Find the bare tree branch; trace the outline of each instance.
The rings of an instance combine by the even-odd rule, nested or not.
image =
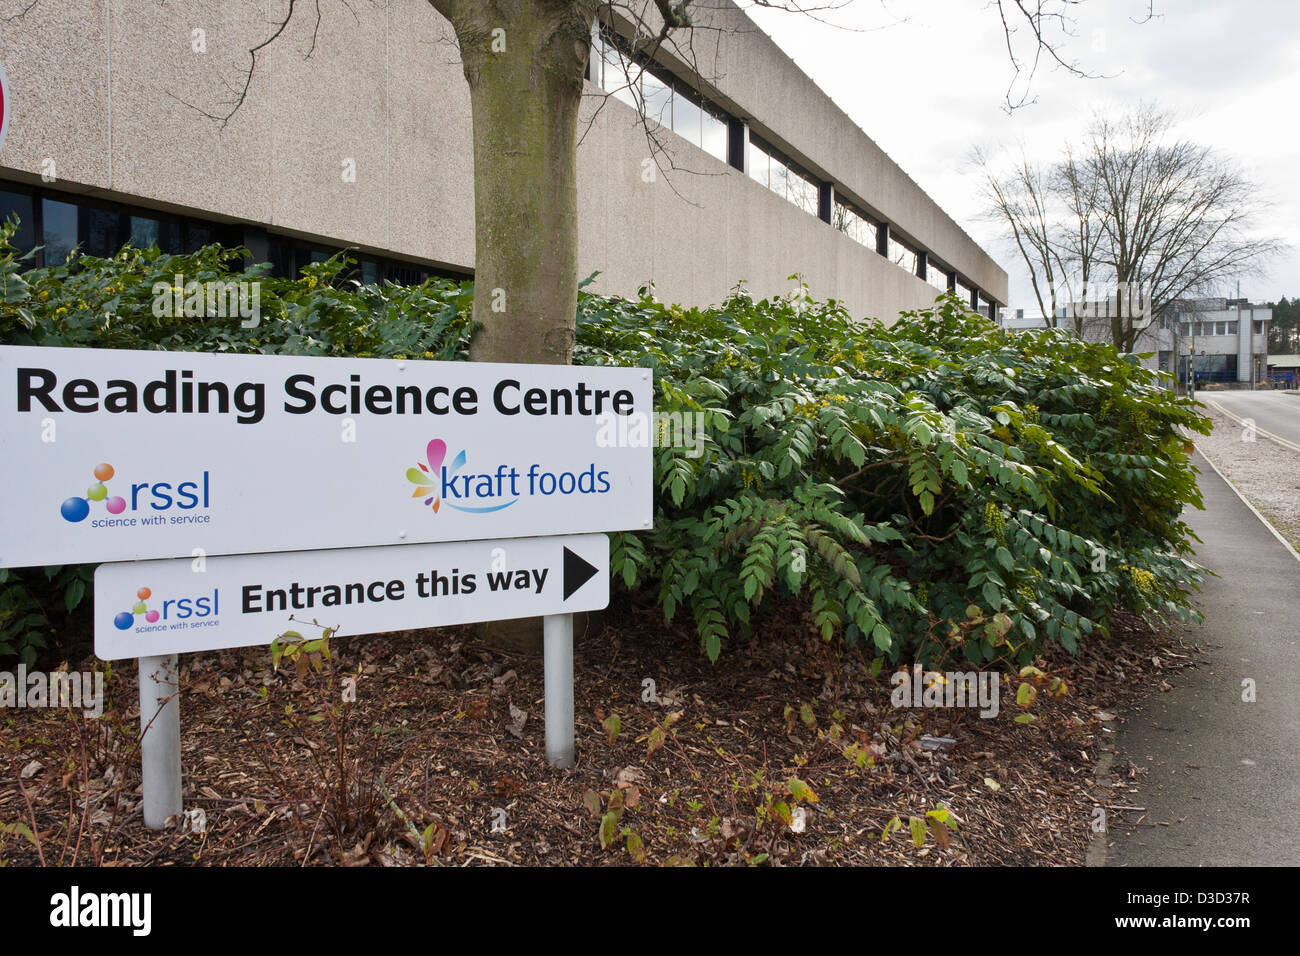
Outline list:
[[[1004,110],[1010,113],[1035,101],[1029,97],[1033,80],[1045,60],[1079,78],[1096,79],[1108,76],[1085,71],[1075,60],[1066,61],[1061,54],[1059,46],[1064,40],[1075,36],[1076,22],[1069,12],[1086,0],[992,0],[1001,21],[1007,53],[1014,71],[1004,99]],[[1015,52],[1015,36],[1022,27],[1027,27],[1032,39],[1028,65]],[[1017,98],[1013,93],[1023,74],[1026,88]],[[1149,0],[1147,20],[1153,16],[1151,5],[1155,0]]]

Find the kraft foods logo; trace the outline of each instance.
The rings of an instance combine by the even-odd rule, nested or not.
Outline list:
[[[101,527],[193,523],[207,523],[208,515],[164,515],[174,509],[187,512],[208,510],[211,498],[210,475],[206,470],[199,479],[178,482],[164,481],[130,482],[121,487],[125,495],[111,495],[108,483],[116,477],[114,465],[102,462],[92,469],[94,481],[88,486],[84,496],[73,496],[64,500],[60,507],[60,515],[69,523],[81,523],[91,516],[94,506],[101,505],[110,517],[91,520],[92,526]],[[143,512],[139,518],[135,512]]]
[[[544,470],[540,464],[532,463],[524,472],[512,465],[498,464],[494,470],[476,471],[469,468],[467,451],[463,449],[447,463],[447,444],[441,439],[432,439],[425,448],[425,461],[407,469],[406,478],[415,487],[411,497],[417,499],[437,513],[443,505],[467,513],[490,513],[508,508],[523,497],[542,497],[605,494],[611,490],[608,470],[597,470],[594,463],[583,470],[554,472]]]
[[[151,588],[144,586],[135,591],[135,600],[128,610],[119,611],[112,620],[117,629],[125,631],[134,629],[138,633],[163,630],[172,630],[200,626],[214,626],[219,613],[219,594],[217,589],[197,595],[155,601]]]

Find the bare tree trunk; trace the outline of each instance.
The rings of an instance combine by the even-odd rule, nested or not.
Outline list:
[[[470,345],[473,360],[566,364],[571,357],[577,296],[577,130],[594,7],[572,2],[540,3],[533,0],[504,0],[452,17],[472,98],[476,242],[474,320],[481,324]]]
[[[475,203],[475,292],[473,317],[478,327],[471,341],[471,360],[568,365],[573,349],[578,280],[577,165],[578,122],[595,5],[587,0],[430,0],[455,29],[471,97]],[[541,620],[533,618],[485,623],[478,631],[490,642],[521,652],[538,653],[542,642]]]

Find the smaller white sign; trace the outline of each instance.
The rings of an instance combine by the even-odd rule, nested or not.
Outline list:
[[[339,637],[602,609],[609,601],[609,541],[605,534],[476,541],[111,563],[100,565],[95,574],[95,652],[101,659],[112,660],[268,644],[289,629],[311,640],[325,627],[337,628]]]

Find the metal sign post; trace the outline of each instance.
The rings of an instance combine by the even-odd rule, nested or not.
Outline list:
[[[545,742],[547,762],[558,768],[567,768],[574,765],[575,755],[573,657],[573,614],[567,613],[543,617]]]
[[[143,657],[138,660],[143,792],[143,813],[146,826],[155,830],[163,829],[168,818],[182,812],[178,663],[176,654]]]

